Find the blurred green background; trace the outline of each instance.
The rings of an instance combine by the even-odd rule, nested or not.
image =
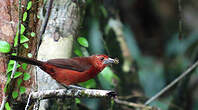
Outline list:
[[[198,53],[198,15],[197,11],[198,7],[198,1],[196,0],[181,1],[182,10],[178,11],[179,4],[179,0],[87,0],[85,15],[81,26],[79,36],[74,47],[74,56],[86,56],[94,54],[106,54],[114,58],[118,58],[121,62],[117,65],[113,65],[105,69],[95,78],[79,85],[89,88],[109,89],[117,92],[120,99],[137,103],[143,103],[158,92],[164,87],[176,78],[192,64],[198,59],[197,55]],[[194,71],[174,86],[159,98],[151,104],[164,110],[198,110],[198,95],[197,97],[198,73],[196,69]],[[123,105],[116,104],[110,100],[104,99],[76,99],[76,103],[84,110],[88,109],[95,110],[105,110],[109,109],[116,110],[134,110],[134,108]]]

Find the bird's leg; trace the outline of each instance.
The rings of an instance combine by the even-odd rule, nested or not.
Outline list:
[[[73,85],[69,85],[70,88],[77,89],[84,90],[87,89],[79,86]]]
[[[70,85],[68,86],[64,84],[58,83],[59,84],[63,87],[67,89],[77,89],[84,90],[87,89],[79,86],[74,85]]]

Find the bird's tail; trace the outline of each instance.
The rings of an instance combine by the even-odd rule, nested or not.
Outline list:
[[[38,66],[42,66],[43,62],[35,59],[22,57],[18,56],[14,56],[10,55],[9,58],[11,60],[19,61],[30,64]]]

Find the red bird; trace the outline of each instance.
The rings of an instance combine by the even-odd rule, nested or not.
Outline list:
[[[75,84],[77,83],[86,81],[94,77],[100,72],[109,64],[116,63],[117,65],[118,61],[119,60],[110,58],[108,56],[104,55],[92,55],[94,56],[84,57],[77,57],[66,59],[52,59],[45,62],[30,58],[26,58],[17,56],[10,56],[10,59],[13,60],[24,62],[30,64],[35,65],[42,69],[42,70],[46,72],[54,79],[58,82],[64,85],[68,85]]]

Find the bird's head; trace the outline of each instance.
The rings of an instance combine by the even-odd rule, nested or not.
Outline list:
[[[101,72],[107,65],[115,63],[116,64],[120,63],[119,62],[119,60],[115,58],[116,59],[113,59],[109,57],[106,55],[94,55],[93,58],[93,62],[94,66],[98,68],[98,70],[99,68]]]

